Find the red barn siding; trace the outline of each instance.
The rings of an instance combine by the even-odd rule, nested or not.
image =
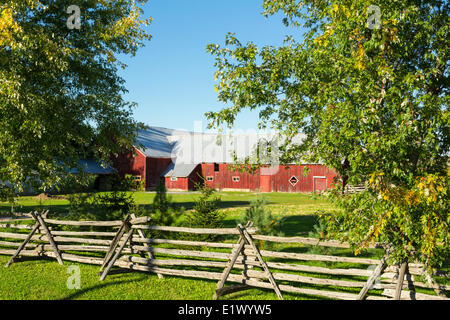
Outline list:
[[[146,157],[140,152],[135,149],[136,154],[134,156],[132,151],[125,151],[119,154],[117,158],[113,159],[114,166],[118,171],[120,176],[123,177],[127,174],[136,175],[140,175],[142,180],[146,182]]]
[[[279,166],[278,170],[270,174],[264,174],[265,171],[259,172],[252,174],[246,172],[232,171],[227,169],[228,164],[219,164],[219,171],[214,171],[214,163],[202,163],[202,174],[204,178],[213,177],[213,181],[206,181],[207,185],[221,190],[228,189],[245,190],[267,192],[308,192],[321,191],[326,189],[332,187],[333,179],[337,174],[333,171],[325,166],[316,164],[308,165],[285,165]],[[288,181],[294,176],[297,180],[297,183],[293,185]],[[304,173],[305,167],[308,167],[310,171],[305,177]],[[239,177],[239,182],[233,181],[233,177]]]
[[[260,191],[263,192],[271,192],[272,190],[271,180],[271,176],[265,175],[260,175]]]
[[[202,163],[202,173],[205,180],[208,176],[213,177],[213,181],[206,181],[207,185],[221,190],[226,189],[249,190],[254,191],[259,189],[259,172],[252,174],[245,172],[236,171],[228,169],[229,164],[221,163],[219,165],[219,171],[214,171],[214,163]],[[233,177],[239,177],[239,181],[233,181]]]
[[[171,162],[171,158],[155,158],[147,157],[137,149],[135,149],[136,156],[130,151],[124,151],[115,159],[113,159],[114,166],[118,171],[120,176],[123,177],[127,174],[136,175],[140,175],[142,181],[145,181],[145,188],[147,189],[156,187],[162,181],[161,176],[164,171]]]
[[[264,191],[268,192],[272,191],[287,192],[308,192],[321,191],[331,187],[333,182],[333,178],[337,176],[334,171],[323,165],[314,164],[312,165],[285,165],[279,166],[279,169],[277,173],[266,177],[264,181]],[[298,182],[294,185],[293,185],[288,181],[294,176],[296,177]],[[310,171],[305,177],[304,173],[305,167],[308,167]],[[318,178],[320,177],[326,177],[324,178]]]
[[[214,164],[206,163],[202,163],[201,166],[201,173],[204,179],[205,179],[205,183],[208,187],[215,188],[216,181],[214,171]],[[213,178],[213,181],[210,181],[206,180],[208,176]]]
[[[188,177],[177,177],[177,181],[173,181],[172,182],[171,177],[164,177],[165,181],[166,187],[169,190],[181,190],[186,191],[191,190],[195,190],[196,186],[196,184],[201,182],[202,181],[201,170],[201,165],[198,165],[190,174]]]
[[[179,177],[178,176],[177,181],[171,181],[171,177],[165,177],[165,184],[167,189],[170,190],[180,190],[185,191],[189,190],[189,184],[188,177]]]
[[[218,164],[220,170],[216,172],[214,163],[203,163],[197,167],[188,177],[178,177],[178,181],[170,181],[170,177],[165,178],[161,175],[172,161],[170,158],[155,158],[147,157],[137,150],[135,155],[133,156],[132,152],[124,152],[114,159],[114,166],[122,177],[126,174],[140,175],[147,189],[156,187],[161,181],[164,182],[169,190],[194,190],[196,182],[201,182],[202,177],[208,186],[223,190],[243,190],[267,192],[308,192],[321,191],[332,187],[334,179],[337,175],[335,171],[323,165],[314,164],[308,165],[281,165],[276,172],[269,174],[264,170],[256,172],[252,174],[246,172],[232,171],[228,169],[229,164],[222,163]],[[289,181],[294,175],[299,181],[293,186]],[[306,166],[311,170],[305,177],[304,172]],[[213,181],[207,181],[206,177],[212,177]],[[233,177],[239,177],[239,181],[233,181]]]
[[[146,161],[146,174],[147,172],[146,181],[146,188],[149,189],[156,188],[159,184],[159,183],[164,181],[164,178],[162,176],[163,173],[171,162],[172,162],[171,158],[154,158],[148,157]]]
[[[202,166],[200,165],[198,165],[189,176],[188,179],[188,190],[195,190],[197,184],[202,182]]]

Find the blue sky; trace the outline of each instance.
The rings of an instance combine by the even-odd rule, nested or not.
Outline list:
[[[204,112],[220,110],[224,105],[218,101],[214,88],[214,57],[205,51],[207,44],[212,43],[223,45],[227,32],[234,32],[242,43],[252,41],[259,45],[280,45],[287,34],[299,33],[301,31],[287,28],[282,23],[280,15],[266,18],[262,15],[262,0],[149,0],[144,9],[146,17],[151,16],[154,20],[148,29],[153,38],[132,58],[122,59],[129,67],[119,73],[126,81],[126,86],[129,91],[125,98],[139,104],[134,111],[134,118],[149,125],[179,129],[194,130],[194,121],[202,121],[204,130],[207,124]],[[245,112],[237,118],[235,129],[249,130],[257,128],[257,112]]]

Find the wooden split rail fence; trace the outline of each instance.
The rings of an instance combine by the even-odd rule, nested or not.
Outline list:
[[[214,299],[235,292],[254,288],[273,289],[279,298],[283,299],[282,292],[286,292],[329,299],[355,300],[360,299],[447,299],[446,293],[450,286],[436,283],[433,276],[441,274],[437,270],[435,275],[427,274],[422,265],[413,263],[388,266],[386,262],[387,254],[381,259],[366,257],[354,257],[348,244],[335,241],[320,241],[314,238],[296,237],[279,237],[260,235],[250,222],[245,226],[239,225],[235,228],[205,229],[149,225],[150,218],[127,215],[123,221],[73,221],[49,219],[46,213],[33,212],[18,218],[0,220],[0,254],[12,256],[6,267],[23,256],[56,258],[61,265],[65,261],[100,265],[100,282],[112,271],[113,267],[155,273],[161,278],[165,275],[206,279],[218,281]],[[283,245],[281,251],[259,249],[261,243],[270,243],[274,246]],[[199,236],[216,238],[212,241],[191,239]],[[417,292],[416,288],[426,289],[426,293]],[[230,286],[225,286],[226,282],[234,283]],[[335,250],[331,254],[325,250]],[[315,253],[309,252],[314,247]]]
[[[351,194],[358,193],[362,192],[366,190],[366,186],[363,184],[359,185],[346,185],[344,191],[345,194]]]

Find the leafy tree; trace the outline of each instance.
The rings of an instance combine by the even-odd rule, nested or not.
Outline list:
[[[226,37],[225,48],[215,44],[208,45],[207,50],[216,57],[216,72],[218,99],[229,105],[220,111],[207,113],[212,126],[233,125],[236,115],[246,108],[260,110],[260,127],[270,126],[281,131],[286,138],[280,148],[283,162],[318,161],[336,169],[346,182],[354,184],[367,182],[367,191],[360,194],[343,196],[336,192],[332,196],[345,211],[328,219],[329,230],[328,235],[352,242],[357,253],[375,241],[392,245],[394,249],[392,260],[418,259],[431,267],[449,259],[449,176],[447,162],[449,151],[448,73],[449,5],[447,1],[334,0],[328,1],[264,0],[264,15],[283,14],[283,24],[295,30],[304,31],[302,41],[288,35],[282,47],[265,46],[259,49],[252,41],[244,45],[232,33]],[[293,144],[291,139],[300,132],[306,135],[302,144]]]
[[[36,177],[35,181],[40,188],[55,186],[67,172],[64,167],[76,168],[77,160],[89,156],[106,160],[122,146],[129,146],[133,143],[140,124],[133,120],[131,111],[134,104],[124,100],[121,95],[127,92],[123,79],[118,76],[118,67],[126,67],[119,59],[119,55],[132,55],[151,37],[144,29],[152,19],[142,19],[142,6],[146,1],[113,0],[109,1],[77,0],[72,1],[36,0],[4,0],[0,6],[0,180],[10,182],[20,191],[27,177]],[[79,28],[69,28],[74,21],[73,16],[76,12],[68,10],[69,4],[78,6],[81,15]]]
[[[15,191],[10,186],[4,185],[0,185],[0,201],[4,202],[8,202],[11,206],[11,212],[14,212],[14,206],[18,203],[17,198],[15,195]]]

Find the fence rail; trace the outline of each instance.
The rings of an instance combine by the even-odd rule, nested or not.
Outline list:
[[[102,281],[113,267],[156,273],[160,278],[165,275],[206,279],[219,281],[214,297],[251,288],[273,289],[281,299],[281,292],[286,292],[332,299],[389,299],[397,296],[403,299],[446,299],[446,292],[450,289],[448,285],[439,285],[427,274],[422,265],[410,263],[403,279],[399,279],[399,265],[386,266],[384,259],[369,257],[356,257],[349,253],[350,244],[332,240],[325,241],[304,237],[277,237],[256,234],[258,230],[249,224],[245,227],[214,229],[188,228],[150,225],[150,218],[129,215],[122,221],[73,221],[48,219],[45,214],[33,213],[16,219],[9,218],[0,222],[0,254],[12,256],[8,265],[16,261],[19,256],[39,256],[55,258],[61,263],[67,261],[100,265]],[[263,250],[255,244],[274,243],[280,250]],[[433,289],[427,293],[416,292],[414,288]],[[215,240],[197,240],[203,236],[212,236]],[[371,249],[381,251],[380,246],[375,245]],[[238,285],[225,286],[227,281]],[[423,276],[427,281],[418,279]],[[319,253],[310,250],[323,251]],[[435,273],[442,274],[442,270]]]

